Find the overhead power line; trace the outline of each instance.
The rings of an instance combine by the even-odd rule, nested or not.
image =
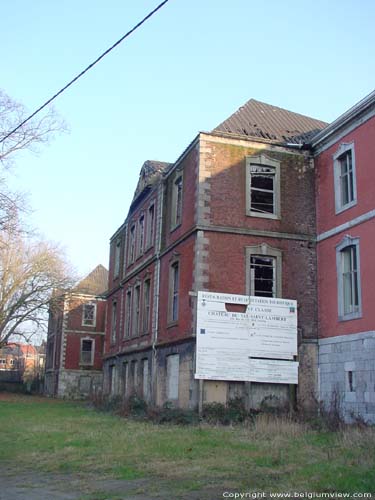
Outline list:
[[[133,33],[150,18],[170,0],[164,0],[153,10],[148,14],[130,30],[110,47],[104,52],[95,60],[90,64],[67,84],[24,120],[16,127],[12,130],[4,137],[0,140],[0,144],[10,137],[14,133],[35,116],[47,106],[60,95],[94,66],[109,53],[122,42]]]

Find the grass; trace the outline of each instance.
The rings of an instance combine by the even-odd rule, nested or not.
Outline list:
[[[243,491],[270,491],[357,492],[375,492],[375,428],[349,428],[338,433],[320,432],[286,418],[259,416],[252,426],[214,427],[204,425],[191,427],[168,425],[159,426],[146,422],[138,422],[95,411],[80,404],[31,397],[20,396],[0,403],[0,465],[10,466],[43,472],[92,474],[123,479],[158,478],[177,490],[195,491],[211,485]]]

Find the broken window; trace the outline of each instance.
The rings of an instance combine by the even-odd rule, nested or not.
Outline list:
[[[81,350],[80,363],[83,365],[92,365],[93,363],[94,355],[93,357],[94,351],[94,341],[91,339],[82,339],[81,342]]]
[[[95,326],[96,320],[96,305],[91,303],[89,303],[83,305],[83,312],[82,325],[85,326]]]
[[[276,296],[276,258],[274,257],[263,255],[251,255],[250,260],[251,291],[251,295],[257,296],[274,297]]]
[[[247,215],[260,217],[273,218],[278,218],[280,215],[280,162],[263,154],[258,156],[248,157],[246,159],[247,212],[246,210]]]
[[[272,167],[255,165],[251,165],[250,205],[250,209],[252,212],[264,214],[275,214],[275,169]]]

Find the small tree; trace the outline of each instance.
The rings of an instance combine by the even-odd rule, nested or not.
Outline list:
[[[57,246],[45,241],[36,241],[21,232],[12,229],[0,231],[0,347],[6,344],[11,336],[23,336],[28,342],[34,333],[46,324],[48,306],[53,290],[60,290],[63,294],[73,283],[71,273],[62,256],[62,252]]]

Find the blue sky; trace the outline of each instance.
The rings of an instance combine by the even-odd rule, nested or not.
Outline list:
[[[33,209],[32,222],[46,238],[61,242],[69,258],[80,274],[86,274],[99,263],[108,265],[108,240],[126,216],[143,162],[148,159],[173,162],[199,131],[209,131],[251,98],[327,121],[332,121],[374,89],[375,3],[371,0],[294,1],[210,0],[170,0],[164,8],[55,101],[54,107],[69,126],[70,132],[57,137],[37,155],[21,153],[9,182],[15,187],[29,193],[29,203]],[[118,39],[158,4],[158,0],[60,0],[14,0],[2,3],[0,36],[1,66],[0,87],[13,98],[23,103],[31,113]]]

